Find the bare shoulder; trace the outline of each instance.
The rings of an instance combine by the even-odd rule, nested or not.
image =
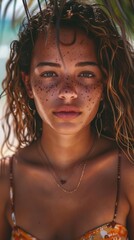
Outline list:
[[[6,206],[8,199],[9,201],[9,197],[10,181],[10,165],[12,157],[7,157],[0,159],[0,206],[4,206],[4,205]]]
[[[38,141],[36,141],[32,143],[24,148],[18,150],[18,151],[15,156],[17,163],[22,163],[29,168],[30,167],[32,168],[34,166],[38,166],[42,165],[40,153],[39,148]]]
[[[10,163],[11,157],[5,157],[1,159],[0,160],[0,185],[4,183],[10,182],[9,181],[10,167]]]
[[[0,239],[6,240],[7,238],[8,240],[11,234],[11,228],[8,221],[7,216],[7,205],[9,200],[9,196],[10,178],[10,157],[6,157],[0,160]]]
[[[124,153],[121,153],[121,169],[122,179],[124,187],[125,193],[127,197],[131,204],[131,201],[134,202],[134,163],[131,162],[133,161],[130,161]]]
[[[124,175],[126,182],[128,178],[129,181],[131,179],[129,178],[134,178],[134,159],[129,159],[125,153],[123,152],[121,152],[121,157],[122,169],[123,177]]]
[[[6,204],[6,203],[8,199],[9,194],[10,176],[10,165],[11,157],[6,157],[1,159],[0,160],[0,194],[1,192],[0,197],[0,205]]]
[[[133,229],[134,223],[134,163],[130,162],[130,161],[122,152],[121,161],[122,166],[121,171],[121,175],[123,188],[124,194],[128,202],[129,208],[129,212],[127,218],[127,227],[129,235],[129,240],[134,239],[134,233]]]

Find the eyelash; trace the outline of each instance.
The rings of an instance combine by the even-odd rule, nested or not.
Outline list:
[[[52,77],[57,77],[58,75],[54,72],[53,72],[47,71],[49,72],[45,72],[41,74],[41,77],[51,78]]]
[[[91,72],[83,72],[79,74],[78,77],[92,78],[95,77],[95,74]],[[84,76],[85,74],[86,76]],[[88,75],[89,76],[87,76],[87,75]]]
[[[49,72],[45,72],[40,75],[42,77],[47,78],[58,77],[58,76],[55,72],[47,71]],[[81,77],[84,78],[82,77],[87,78],[94,78],[95,76],[95,74],[91,72],[83,72],[79,74],[78,77]]]

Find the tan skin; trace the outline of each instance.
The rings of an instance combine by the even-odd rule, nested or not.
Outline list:
[[[116,183],[118,152],[116,144],[108,139],[102,138],[97,139],[95,132],[91,129],[90,125],[98,110],[99,105],[103,98],[103,76],[97,61],[94,42],[83,32],[77,29],[75,43],[66,46],[61,43],[71,43],[74,29],[61,30],[60,37],[61,42],[60,47],[64,60],[64,64],[61,58],[55,40],[55,33],[52,27],[45,46],[44,35],[40,34],[34,48],[32,59],[31,67],[29,75],[22,75],[29,97],[34,99],[37,110],[43,122],[43,127],[41,141],[42,146],[59,177],[68,180],[64,187],[69,190],[75,188],[79,180],[81,173],[84,161],[90,148],[94,142],[93,150],[89,155],[85,173],[79,188],[76,192],[70,194],[62,191],[57,185],[52,175],[46,158],[39,153],[38,144],[40,140],[21,150],[16,154],[14,162],[15,209],[17,225],[41,240],[58,240],[77,239],[89,230],[108,222],[112,221],[113,217],[116,193]],[[130,236],[130,240],[134,239],[133,227],[134,223],[134,167],[122,153],[121,174],[121,181],[119,205],[116,222],[126,226],[126,219],[128,219]],[[11,207],[9,199],[9,161],[5,160],[5,171],[1,174],[0,183],[0,239],[5,240],[10,239],[12,222],[11,217]],[[76,116],[61,114],[60,117],[54,114],[61,106],[69,106],[75,106],[80,114]],[[58,66],[53,65],[49,63],[58,63]]]

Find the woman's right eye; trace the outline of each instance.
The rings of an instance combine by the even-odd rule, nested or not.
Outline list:
[[[41,77],[48,78],[57,77],[58,76],[55,72],[49,71],[45,71],[47,72],[43,72],[41,75]]]

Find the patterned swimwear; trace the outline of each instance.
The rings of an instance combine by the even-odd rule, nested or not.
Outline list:
[[[103,240],[101,239],[110,240],[127,240],[127,230],[123,225],[117,224],[116,223],[114,227],[113,228],[112,223],[108,223],[110,224],[106,224],[93,230],[88,232],[78,239],[79,240]],[[12,232],[12,236],[11,240],[39,240],[39,239],[33,236],[20,228],[16,226],[13,230]]]
[[[117,189],[115,207],[114,212],[114,216],[112,221],[108,223],[102,225],[87,232],[77,239],[78,240],[100,240],[104,239],[107,240],[128,240],[128,232],[125,226],[124,226],[120,224],[116,223],[116,219],[118,206],[119,195],[120,177],[120,167],[121,157],[119,152],[118,162],[117,181]],[[40,239],[27,232],[18,226],[17,227],[16,221],[14,207],[14,200],[13,181],[13,156],[10,161],[10,196],[12,211],[12,215],[11,215],[14,226],[12,231],[12,235],[11,240],[40,240]]]

